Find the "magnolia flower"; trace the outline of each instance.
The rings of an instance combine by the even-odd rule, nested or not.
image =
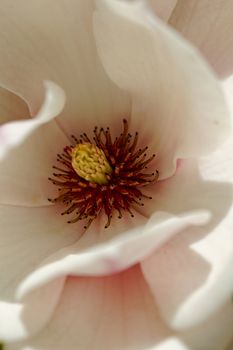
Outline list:
[[[230,341],[233,318],[232,304],[230,298],[232,290],[232,167],[228,164],[232,140],[224,144],[231,132],[231,123],[220,86],[210,69],[196,51],[176,33],[151,14],[143,2],[123,2],[115,0],[83,1],[53,1],[16,3],[8,0],[0,3],[1,29],[1,126],[0,131],[1,243],[0,337],[7,349],[185,349],[224,349]],[[106,218],[102,210],[85,231],[83,220],[68,225],[66,217],[61,215],[62,205],[47,200],[59,196],[57,189],[49,180],[58,154],[69,148],[68,160],[70,165],[76,145],[70,146],[72,134],[78,138],[84,131],[90,138],[94,127],[110,128],[113,137],[120,136],[123,118],[127,121],[131,135],[138,131],[138,143],[141,148],[148,146],[148,151],[156,155],[146,172],[159,171],[159,178],[144,188],[145,199],[143,207],[131,205],[134,217],[123,211],[121,221],[113,210],[110,225],[105,230]],[[106,183],[111,184],[114,165],[105,153],[111,169]],[[224,82],[227,96],[232,82],[230,78]]]

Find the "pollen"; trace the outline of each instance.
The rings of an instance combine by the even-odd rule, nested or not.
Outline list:
[[[61,204],[66,208],[60,215],[68,215],[72,217],[66,222],[74,223],[85,219],[85,224],[84,228],[87,229],[94,220],[102,213],[106,214],[107,220],[105,228],[109,227],[113,215],[116,212],[120,220],[125,212],[134,217],[134,212],[138,211],[138,208],[144,206],[143,200],[153,199],[143,193],[143,187],[147,186],[157,181],[159,176],[158,169],[149,174],[146,170],[155,157],[155,154],[147,156],[148,147],[140,148],[137,147],[139,135],[137,131],[134,135],[129,133],[127,120],[123,118],[123,131],[119,136],[113,139],[109,128],[105,128],[94,127],[92,139],[85,133],[81,134],[79,138],[73,135],[71,136],[72,144],[65,147],[62,153],[57,155],[57,161],[59,165],[53,166],[55,171],[49,179],[54,185],[58,187],[58,193],[57,197],[53,199],[49,199],[50,202]]]
[[[100,185],[107,184],[108,180],[107,175],[110,175],[112,173],[112,169],[107,160],[103,150],[92,144],[88,143],[83,144],[81,143],[76,145],[72,151],[72,167],[80,177],[92,183],[96,183]]]

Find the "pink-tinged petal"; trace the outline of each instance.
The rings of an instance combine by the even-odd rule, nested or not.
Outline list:
[[[15,120],[21,120],[26,118],[27,117],[29,118],[30,116],[27,104],[18,96],[8,90],[1,87],[0,88],[0,125]]]
[[[5,124],[0,127],[0,160],[4,159],[12,148],[16,147],[23,143],[26,138],[34,131],[40,126],[48,122],[56,117],[62,110],[64,106],[65,102],[65,95],[63,90],[57,85],[50,81],[46,81],[45,84],[46,91],[45,92],[45,99],[43,104],[39,112],[33,119],[29,119],[21,121],[15,121]]]
[[[42,288],[38,289],[25,299],[24,303],[0,302],[0,339],[5,342],[11,342],[20,341],[26,338],[30,337],[39,332],[43,329],[50,319],[56,307],[63,289],[65,278],[61,278],[61,279],[53,281]]]
[[[56,190],[47,179],[52,173],[52,166],[56,160],[56,155],[68,142],[67,138],[54,121],[50,121],[60,112],[63,107],[65,99],[63,91],[58,86],[51,82],[47,82],[45,100],[39,113],[33,118],[22,120],[13,121],[5,124],[0,127],[0,156],[4,158],[0,162],[0,180],[1,184],[0,203],[6,204],[34,206],[49,205],[48,197],[55,194]]]
[[[21,344],[21,349],[55,349],[59,350],[68,349],[96,349],[107,350],[111,349],[115,350],[124,349],[149,349],[158,344],[170,335],[170,331],[161,321],[152,297],[140,271],[139,266],[133,268],[118,274],[106,277],[92,278],[73,277],[68,278],[59,304],[49,325],[36,337],[25,344]]]
[[[62,278],[58,281],[53,281],[39,290],[34,291],[19,303],[15,297],[17,287],[22,280],[29,274],[47,257],[64,247],[73,243],[79,238],[81,231],[79,226],[68,225],[61,216],[57,213],[56,208],[52,206],[42,208],[32,208],[8,206],[0,206],[1,237],[0,244],[0,274],[1,278],[0,289],[0,339],[11,339],[26,336],[27,331],[29,333],[38,330],[38,327],[42,327],[51,314],[59,297],[62,285]],[[48,301],[51,296],[55,299],[48,306]],[[42,308],[41,315],[37,308]],[[9,306],[9,317],[7,316],[8,310]],[[4,327],[1,325],[4,319]],[[13,327],[11,321],[16,326]]]
[[[175,170],[175,159],[207,154],[215,149],[223,142],[230,133],[228,113],[221,89],[209,68],[196,51],[177,34],[160,21],[151,15],[142,2],[127,2],[112,0],[113,1],[98,0],[97,5],[97,10],[94,17],[94,29],[98,51],[104,66],[111,79],[120,87],[130,93],[132,97],[132,107],[131,126],[139,131],[150,143],[153,150],[157,155],[157,167],[160,172],[160,179],[170,176]],[[208,130],[208,137],[205,131]]]
[[[178,0],[177,5],[169,20],[169,23],[189,40],[197,46],[220,76],[226,77],[233,73],[233,23],[232,19],[233,5],[232,0]]]
[[[38,2],[23,0],[19,2],[12,0],[3,0],[0,4],[0,30],[1,34],[0,41],[1,52],[0,63],[0,85],[8,88],[24,98],[30,106],[30,110],[33,115],[37,112],[42,100],[43,93],[42,82],[45,78],[54,81],[66,91],[67,101],[64,111],[59,119],[61,126],[69,135],[86,131],[98,124],[108,123],[111,117],[121,123],[122,118],[130,113],[130,101],[126,94],[113,84],[106,74],[99,59],[96,51],[92,25],[92,15],[94,10],[93,1],[89,0],[81,1],[72,0],[68,1],[64,0],[43,0]]]
[[[139,268],[137,266],[113,276],[95,278],[69,277],[65,285],[59,304],[50,322],[42,332],[33,338],[20,343],[6,345],[8,350],[33,350],[56,349],[61,350],[65,349],[74,350],[93,349],[110,350],[126,350],[130,349],[139,350],[225,350],[230,341],[232,335],[233,307],[229,301],[210,319],[194,328],[183,332],[175,332],[165,326],[161,319],[148,287],[143,279]]]
[[[149,0],[147,1],[150,7],[158,17],[165,21],[168,21],[173,11],[174,10],[178,0],[165,0],[167,1],[159,0]]]
[[[78,242],[72,246],[61,250],[50,256],[50,258],[43,262],[43,266],[37,269],[22,282],[18,289],[18,296],[21,297],[31,291],[52,280],[61,276],[70,275],[83,276],[101,276],[116,273],[136,264],[147,256],[178,232],[188,226],[195,225],[203,225],[208,221],[209,217],[208,212],[198,211],[196,212],[186,213],[178,217],[165,213],[158,212],[151,217],[146,224],[137,226],[134,228],[123,231],[122,234],[104,243],[97,244],[93,247],[82,249],[82,243]],[[90,231],[96,228],[91,229],[86,235],[94,234]]]
[[[184,161],[180,164],[174,177],[166,181],[160,183],[155,194],[154,204],[151,210],[164,210],[177,215],[185,210],[206,209],[213,215],[211,221],[204,227],[187,228],[158,252],[156,251],[142,262],[142,269],[157,301],[160,309],[167,322],[175,328],[180,329],[194,325],[205,319],[224,303],[231,293],[233,286],[231,275],[232,275],[233,238],[232,215],[232,191],[233,187],[231,183],[221,183],[220,178],[215,182],[211,178],[203,179],[202,167],[197,171],[191,162]]]
[[[151,289],[158,304],[160,311],[167,323],[175,329],[185,329],[196,325],[205,320],[217,310],[229,297],[232,292],[233,285],[232,280],[232,258],[233,250],[226,247],[232,244],[232,234],[225,234],[222,230],[218,231],[219,239],[210,235],[198,243],[191,245],[190,240],[190,235],[196,235],[200,232],[191,230],[183,233],[146,259],[141,264],[144,275]]]

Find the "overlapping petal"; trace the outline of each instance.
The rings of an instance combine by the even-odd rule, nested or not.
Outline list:
[[[46,91],[45,94],[45,99],[41,109],[37,115],[33,119],[29,119],[21,121],[13,121],[5,124],[1,126],[0,131],[0,160],[4,160],[7,156],[10,149],[21,145],[28,136],[40,126],[47,123],[55,117],[61,112],[64,107],[65,101],[65,95],[63,90],[57,85],[49,81],[45,82]]]
[[[233,74],[233,22],[232,20],[233,4],[231,0],[189,0],[188,2],[185,0],[178,0],[177,5],[169,20],[169,24],[175,28],[180,32],[189,40],[197,46],[204,55],[215,70],[223,79]]]
[[[199,164],[200,175],[191,162],[184,161],[180,164],[174,177],[160,184],[157,188],[153,209],[160,208],[165,208],[176,215],[185,210],[194,210],[198,208],[208,209],[212,216],[210,223],[204,227],[184,230],[176,238],[147,258],[142,263],[142,269],[157,301],[159,307],[167,322],[174,327],[180,329],[189,327],[200,322],[208,317],[228,299],[233,287],[231,278],[233,249],[232,238],[232,195],[233,187],[231,182],[221,183],[221,176],[216,178],[213,167],[207,167],[212,176],[207,177],[207,169],[203,171],[203,165]],[[218,171],[220,163],[216,163],[213,156],[211,162]],[[223,153],[221,158],[224,164]],[[228,168],[232,168],[229,162]]]
[[[233,170],[232,161],[232,151],[233,147],[231,138],[211,157],[207,157],[199,160],[199,179],[194,180],[196,171],[191,167],[188,171],[187,162],[181,164],[175,177],[158,189],[157,204],[159,208],[166,206],[166,198],[169,199],[169,207],[171,212],[179,212],[182,208],[182,204],[189,209],[191,203],[203,208],[209,205],[209,209],[213,216],[214,222],[203,231],[191,230],[186,231],[167,245],[147,259],[142,264],[143,270],[165,319],[175,328],[185,328],[198,323],[210,315],[228,299],[233,290],[232,277],[233,236],[232,207]],[[228,78],[223,84],[225,95],[229,102],[230,110],[232,106],[232,78]],[[201,257],[209,266],[209,272],[200,261]],[[183,198],[179,189],[183,189],[185,195]],[[174,187],[171,182],[177,183]]]
[[[123,116],[130,113],[130,102],[128,96],[117,88],[107,76],[102,67],[96,51],[92,27],[93,1],[59,0],[55,2],[51,0],[43,0],[39,3],[25,0],[19,2],[5,0],[0,3],[0,15],[1,19],[0,28],[1,35],[0,40],[1,53],[0,68],[1,74],[0,85],[8,88],[24,98],[28,102],[32,115],[36,114],[42,102],[43,96],[43,88],[42,83],[45,79],[54,81],[65,90],[67,98],[67,104],[60,118],[61,127],[66,131],[68,135],[75,133],[86,132],[97,124],[107,123],[110,115],[121,122]]]
[[[11,121],[0,126],[0,155],[1,159],[0,168],[0,175],[1,187],[0,202],[5,204],[37,206],[50,204],[47,199],[53,190],[48,181],[48,177],[51,173],[56,154],[60,151],[61,147],[67,144],[68,140],[55,123],[50,121],[60,113],[64,106],[65,100],[65,96],[63,90],[55,84],[51,82],[46,83],[45,99],[41,109],[35,117],[22,120]]]
[[[152,17],[145,7],[143,2],[131,2],[109,1],[99,0],[97,4],[97,9],[94,19],[94,27],[98,51],[106,71],[114,82],[132,95],[132,103],[131,126],[140,130],[140,134],[153,145],[153,149],[157,156],[157,163],[160,173],[160,178],[166,178],[175,172],[175,159],[207,154],[224,141],[229,133],[229,117],[219,85],[206,64],[192,47],[156,18]]]
[[[60,297],[64,284],[65,278],[61,278],[37,290],[25,299],[24,303],[10,302],[0,302],[0,322],[1,326],[0,331],[0,340],[9,343],[22,340],[30,337],[44,328],[50,319],[60,299]]]
[[[114,275],[96,278],[90,277],[68,278],[63,291],[60,302],[51,320],[45,329],[33,338],[21,343],[9,344],[6,350],[30,350],[51,349],[55,348],[59,350],[67,349],[71,350],[96,349],[106,350],[110,349],[117,350],[121,349],[150,350],[188,350],[192,349],[207,350],[225,350],[231,338],[231,325],[233,318],[233,308],[229,301],[213,317],[206,322],[185,332],[175,332],[168,328],[161,319],[155,303],[139,269],[138,264],[130,269]]]
[[[99,349],[103,350],[112,349],[134,349],[142,350],[152,347],[169,336],[170,331],[161,321],[155,305],[138,266],[119,274],[106,277],[92,278],[68,278],[61,300],[51,322],[45,330],[34,339],[28,341],[24,346],[20,344],[20,349],[51,349],[55,348],[59,350],[64,349]]]
[[[186,213],[178,217],[159,212],[153,216],[143,225],[139,225],[132,229],[127,230],[114,239],[102,244],[98,244],[91,248],[84,249],[79,252],[80,241],[72,247],[69,247],[57,252],[44,262],[42,267],[37,269],[30,275],[23,282],[19,288],[18,293],[20,297],[25,294],[51,280],[66,275],[74,275],[99,276],[112,274],[127,268],[139,262],[149,254],[160,246],[179,231],[190,225],[204,225],[209,218],[208,212],[199,211],[201,212]],[[90,236],[90,233],[85,234]]]
[[[36,334],[49,324],[38,336],[28,342],[9,346],[9,350],[82,348],[120,349],[128,348],[139,349],[182,349],[198,344],[205,350],[219,350],[230,336],[228,328],[233,317],[231,307],[223,312],[222,323],[228,321],[225,334],[221,327],[215,343],[208,342],[208,335],[217,327],[203,323],[199,327],[175,334],[160,320],[155,300],[165,320],[176,329],[190,328],[204,321],[228,300],[233,287],[230,279],[232,268],[232,224],[231,219],[232,183],[224,184],[208,177],[205,182],[198,173],[187,177],[185,162],[176,163],[176,159],[208,154],[226,139],[230,125],[222,94],[211,72],[195,51],[157,19],[152,17],[141,2],[130,3],[115,1],[98,0],[94,20],[95,34],[100,60],[97,55],[92,30],[92,13],[94,8],[91,1],[80,2],[59,0],[56,4],[49,0],[43,6],[25,1],[19,6],[12,1],[0,4],[0,17],[4,12],[10,15],[3,17],[3,34],[0,39],[0,45],[10,47],[10,52],[3,51],[0,67],[5,69],[1,81],[3,85],[15,91],[28,101],[31,113],[35,115],[41,102],[41,82],[45,76],[62,85],[67,92],[68,104],[56,123],[50,121],[61,112],[64,104],[63,90],[51,82],[42,109],[34,119],[9,123],[1,127],[2,159],[6,155],[0,175],[1,183],[5,184],[0,201],[6,204],[1,209],[3,221],[2,276],[0,311],[0,323],[5,322],[0,331],[0,340],[15,341]],[[148,209],[140,211],[133,222],[124,218],[119,225],[114,217],[109,230],[102,230],[102,216],[83,234],[82,224],[68,225],[58,216],[57,209],[52,206],[33,208],[25,207],[46,205],[49,192],[47,179],[55,155],[67,141],[65,134],[89,131],[95,124],[110,125],[116,132],[123,116],[129,117],[132,130],[139,130],[144,144],[149,144],[158,157],[156,166],[160,172],[160,181],[150,188],[155,197]],[[17,256],[19,260],[16,270],[12,256]],[[199,163],[201,175],[205,173],[203,164]],[[14,51],[18,58],[13,63],[11,58]],[[142,274],[137,266],[131,267],[141,261]],[[2,317],[7,312],[10,316],[6,322]],[[132,113],[130,117],[130,102],[129,95],[132,99]],[[179,232],[179,236],[162,246]],[[16,178],[6,176],[10,174],[17,174]],[[12,204],[22,205],[15,208]],[[202,328],[206,330],[204,337]]]
[[[232,233],[217,227],[215,232],[198,243],[191,245],[186,237],[192,233],[194,237],[195,232],[186,232],[182,234],[145,260],[142,265],[145,276],[150,285],[159,306],[160,310],[169,324],[176,329],[183,329],[188,328],[201,322],[211,315],[228,299],[232,292],[233,287],[232,278],[232,258],[233,250],[230,246],[232,239]]]
[[[38,264],[51,254],[64,247],[75,242],[79,237],[80,231],[77,226],[75,228],[66,224],[58,214],[54,207],[34,208],[1,205],[0,210],[1,232],[0,248],[1,252],[0,263],[0,274],[1,278],[0,291],[0,340],[12,340],[25,337],[39,330],[46,322],[51,315],[58,301],[63,285],[63,279],[56,280],[40,289],[38,289],[19,302],[15,298],[16,291],[19,284],[29,273],[33,271]]]

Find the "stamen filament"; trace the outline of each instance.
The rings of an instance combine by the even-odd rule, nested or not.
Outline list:
[[[139,135],[137,131],[133,137],[128,131],[128,123],[125,118],[123,121],[123,130],[120,136],[112,140],[109,126],[107,129],[95,127],[93,131],[93,143],[86,133],[81,134],[79,139],[74,135],[70,136],[74,144],[65,147],[62,153],[57,155],[57,161],[63,166],[52,166],[55,171],[52,178],[48,178],[54,185],[58,186],[59,193],[57,197],[53,199],[48,200],[53,203],[61,203],[68,206],[60,215],[69,215],[75,212],[75,217],[69,220],[68,223],[75,223],[81,220],[87,220],[84,228],[87,229],[91,224],[103,211],[107,217],[105,228],[110,226],[114,211],[117,211],[119,220],[123,215],[123,211],[128,212],[132,218],[134,216],[133,209],[137,206],[144,206],[142,199],[151,199],[152,197],[142,193],[140,188],[149,185],[158,180],[159,174],[158,170],[151,173],[145,173],[144,170],[154,160],[155,156],[147,157],[147,146],[142,148],[137,149]]]

